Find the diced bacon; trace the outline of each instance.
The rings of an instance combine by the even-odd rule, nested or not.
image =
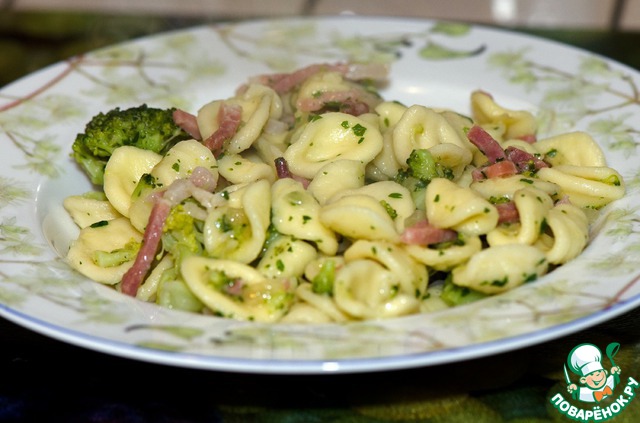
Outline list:
[[[201,166],[195,167],[190,176],[189,179],[196,187],[203,189],[209,192],[213,192],[215,190],[218,181],[217,174],[218,173],[214,174],[206,168]]]
[[[246,284],[243,279],[237,278],[239,279],[234,279],[230,284],[226,284],[224,287],[224,291],[228,294],[235,297],[240,297]]]
[[[241,123],[242,111],[241,106],[223,102],[220,107],[217,117],[218,123],[218,129],[205,140],[202,143],[213,152],[215,157],[219,157],[223,151],[224,143],[233,137],[236,133]]]
[[[468,139],[487,157],[490,163],[495,163],[506,159],[505,152],[497,141],[486,131],[480,125],[475,125],[468,131],[467,135]]]
[[[505,203],[497,204],[495,206],[499,214],[498,223],[514,223],[519,222],[519,213],[517,209],[516,204],[512,201],[510,201]]]
[[[295,175],[290,172],[287,161],[283,157],[279,157],[274,160],[277,175],[279,179],[286,178],[290,178],[295,180],[301,183],[306,190],[310,182],[309,180],[303,177]]]
[[[360,91],[355,89],[351,90],[334,92],[325,92],[314,98],[306,98],[298,100],[296,104],[296,108],[304,112],[313,112],[321,110],[330,103],[335,103],[339,104],[339,111],[356,116],[369,112],[369,107],[367,103],[358,99],[363,95]]]
[[[431,224],[426,220],[422,220],[411,226],[404,229],[400,239],[402,243],[413,245],[428,245],[451,241],[455,241],[458,236],[457,232],[449,229],[442,229]]]
[[[345,78],[354,81],[368,80],[381,81],[387,79],[389,72],[389,65],[380,63],[371,63],[367,64],[340,64],[334,65],[334,68],[338,70],[343,74]]]
[[[524,141],[530,144],[533,144],[537,142],[537,138],[536,134],[528,134],[518,137],[517,139]]]
[[[504,160],[481,168],[475,169],[472,173],[472,177],[474,181],[511,176],[512,176],[518,173],[518,169],[514,163],[508,160]]]
[[[131,268],[127,271],[123,277],[121,285],[121,290],[125,295],[136,296],[138,288],[142,283],[148,272],[156,255],[161,238],[164,224],[171,210],[171,203],[161,198],[153,206],[147,226],[144,233],[141,247]]]
[[[328,67],[327,65],[321,64],[315,64],[299,69],[291,73],[283,74],[262,75],[251,81],[254,82],[258,82],[271,87],[279,94],[287,93],[299,85],[309,77]]]
[[[196,116],[185,111],[184,110],[176,109],[172,115],[175,123],[192,137],[197,140],[202,140],[202,138],[198,125]]]
[[[339,72],[346,78],[354,81],[367,79],[376,80],[384,80],[388,76],[389,70],[388,65],[382,64],[313,64],[290,73],[266,74],[250,79],[249,83],[259,83],[270,87],[275,90],[278,94],[283,94],[289,92],[300,85],[311,76],[323,70]]]
[[[533,171],[538,170],[549,166],[546,163],[535,156],[525,151],[512,146],[509,146],[505,151],[506,156],[510,161],[514,162],[519,172],[529,171]]]

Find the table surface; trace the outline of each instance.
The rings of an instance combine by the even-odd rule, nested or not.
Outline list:
[[[346,422],[534,422],[571,421],[555,409],[551,399],[557,393],[567,393],[563,366],[572,348],[582,343],[593,343],[602,348],[614,341],[622,345],[614,363],[622,368],[622,381],[630,377],[640,379],[640,323],[637,311],[632,311],[613,320],[570,336],[524,349],[484,358],[440,366],[365,374],[327,375],[258,375],[184,369],[142,362],[111,356],[62,343],[24,329],[0,318],[0,423],[24,421],[47,422]],[[39,68],[78,53],[147,34],[199,24],[197,20],[171,19],[158,17],[82,15],[67,13],[2,13],[0,20],[0,86]],[[527,29],[526,32],[572,44],[640,69],[640,34],[611,32]],[[631,401],[610,422],[640,422],[640,400]],[[619,396],[615,395],[601,403],[603,409]]]

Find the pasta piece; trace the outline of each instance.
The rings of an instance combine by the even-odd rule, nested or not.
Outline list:
[[[303,310],[310,312],[310,315],[301,315],[301,311],[297,307],[293,307],[290,313],[282,319],[285,322],[292,322],[296,323],[313,321],[318,323],[333,322],[345,322],[353,319],[343,312],[336,304],[331,296],[320,294],[313,292],[311,284],[305,283],[298,286],[296,290],[296,296],[304,302],[302,304],[307,306]]]
[[[528,111],[513,110],[507,109],[499,105],[488,93],[478,90],[471,93],[471,106],[473,119],[480,125],[504,125],[504,139],[518,139],[534,135],[537,131],[537,124],[534,116]]]
[[[400,120],[402,116],[407,109],[407,107],[398,102],[392,101],[384,101],[377,106],[376,105],[375,111],[379,117],[380,120],[379,125],[383,134],[388,130],[393,128]]]
[[[460,133],[443,115],[429,108],[419,105],[413,105],[407,109],[400,120],[395,126],[393,130],[393,148],[396,159],[405,168],[407,167],[406,162],[413,150],[418,149],[428,149],[438,144],[445,143],[451,143],[463,148],[467,148],[469,142]]]
[[[242,110],[241,126],[229,141],[226,151],[233,154],[237,154],[249,148],[254,141],[260,136],[269,119],[278,119],[282,116],[283,106],[280,97],[270,88],[263,85],[250,84],[243,93],[230,99],[213,101],[200,108],[197,114],[198,126],[203,139],[208,139],[219,127],[218,114],[223,103],[240,106]]]
[[[122,216],[111,204],[108,200],[98,197],[102,193],[92,192],[81,195],[75,195],[67,197],[63,200],[63,206],[72,218],[78,227],[82,229],[100,221],[109,221]]]
[[[524,188],[534,188],[540,190],[553,197],[557,197],[560,188],[557,184],[534,177],[530,177],[522,175],[515,175],[511,176],[486,179],[472,182],[469,187],[485,199],[492,200],[506,199],[510,200],[514,198],[516,192]]]
[[[270,220],[271,190],[269,182],[265,180],[259,180],[229,194],[230,199],[226,205],[213,209],[206,218],[203,231],[205,249],[210,256],[220,258],[237,261],[243,263],[250,263],[256,259],[262,250]]]
[[[253,182],[261,179],[265,179],[272,183],[276,180],[275,168],[259,160],[259,158],[250,156],[246,157],[239,154],[226,154],[218,159],[218,168],[219,174],[232,184],[239,184]]]
[[[390,130],[383,133],[383,147],[376,157],[367,165],[367,178],[371,180],[386,180],[395,176],[403,167],[403,166],[396,158],[393,145],[393,131]]]
[[[175,263],[172,256],[169,254],[165,254],[162,258],[155,266],[145,280],[138,289],[136,294],[136,298],[145,301],[149,301],[155,298],[163,273],[168,270],[174,267]]]
[[[368,90],[362,85],[344,78],[340,72],[325,69],[311,75],[303,82],[294,96],[296,113],[300,119],[306,120],[308,114],[319,113],[327,109],[338,111],[351,111],[355,115],[361,115],[374,108],[381,100],[377,94]]]
[[[488,233],[496,227],[498,220],[498,210],[493,205],[472,190],[459,187],[455,183],[443,178],[435,178],[427,186],[425,199],[427,220],[432,224],[443,229],[452,229],[466,235],[479,235]]]
[[[316,199],[321,205],[326,203],[330,198],[340,191],[362,187],[365,183],[365,167],[362,162],[354,160],[337,160],[321,167],[316,176],[309,184],[307,189]]]
[[[198,256],[189,256],[184,259],[181,266],[181,274],[185,282],[194,295],[211,310],[215,313],[230,318],[263,322],[276,322],[288,311],[292,303],[295,286],[290,279],[282,280],[267,279],[254,268],[248,265],[231,260],[222,260]]]
[[[70,266],[88,278],[103,284],[114,285],[120,282],[123,276],[133,263],[134,255],[130,260],[112,264],[108,267],[99,266],[94,259],[96,252],[104,252],[109,253],[126,247],[131,242],[140,243],[143,235],[135,229],[126,218],[121,217],[109,221],[107,225],[91,226],[81,229],[79,236],[72,244],[67,254],[66,259]]]
[[[419,298],[426,292],[428,281],[428,274],[425,266],[417,262],[400,247],[391,243],[382,241],[374,241],[358,240],[347,249],[344,254],[345,261],[348,263],[357,260],[366,259],[374,261],[382,265],[387,270],[393,274],[396,280],[397,292]]]
[[[532,281],[545,274],[549,268],[544,252],[533,246],[518,244],[506,245],[494,246],[484,249],[473,256],[468,262],[457,267],[452,270],[452,282],[459,286],[467,287],[486,294],[496,294],[508,291],[528,282]]]
[[[547,215],[553,206],[553,201],[550,196],[542,191],[532,188],[525,188],[517,191],[513,198],[519,217],[519,222],[507,225],[500,225],[487,234],[487,241],[490,246],[508,244],[522,244],[533,245],[544,231],[547,224]]]
[[[557,194],[558,199],[567,195],[571,203],[581,207],[598,209],[613,201],[621,198],[625,192],[622,176],[616,171],[608,167],[595,167],[560,165],[553,168],[542,168],[537,173],[537,177],[541,180],[553,183],[559,186],[559,190]]]
[[[304,275],[305,279],[309,281],[313,281],[323,271],[323,267],[327,265],[327,262],[331,262],[333,268],[337,269],[344,266],[345,261],[344,256],[340,255],[332,256],[326,256],[320,255],[315,259],[311,261],[306,265]]]
[[[606,161],[603,152],[600,147],[588,133],[577,131],[546,138],[538,141],[532,144],[536,151],[543,156],[545,161],[553,167],[561,165],[586,166],[594,166],[599,167],[606,166]]]
[[[143,233],[147,224],[153,205],[153,194],[163,191],[176,180],[188,178],[196,167],[202,167],[210,171],[215,181],[219,178],[217,161],[210,150],[197,140],[184,140],[173,146],[148,174],[139,179],[137,186],[131,197],[131,205],[129,211],[129,217],[133,226]]]
[[[129,217],[129,210],[132,202],[131,197],[142,175],[148,173],[162,160],[162,156],[152,151],[132,146],[122,146],[115,149],[105,166],[103,190],[112,207],[125,217]]]
[[[333,320],[328,314],[323,311],[322,307],[316,307],[310,303],[304,302],[302,295],[299,295],[300,301],[294,304],[289,311],[280,321],[280,323],[289,324],[316,324],[336,322],[338,320]],[[330,300],[326,299],[326,301],[331,302]],[[345,317],[342,321],[346,321]]]
[[[242,108],[242,124],[236,133],[229,142],[225,152],[232,154],[237,154],[247,149],[257,140],[264,128],[270,118],[278,119],[282,113],[282,103],[280,97],[270,88],[262,85],[252,84],[248,88],[244,93],[240,95],[239,102]]]
[[[335,202],[342,198],[349,196],[356,196],[363,195],[370,196],[383,206],[389,216],[395,222],[396,230],[400,234],[405,228],[405,220],[413,214],[416,208],[413,202],[411,194],[407,188],[393,181],[380,181],[371,183],[355,189],[343,190],[332,197],[329,203]]]
[[[356,319],[375,319],[395,317],[416,313],[419,309],[421,303],[414,293],[405,293],[398,289],[399,283],[396,275],[375,260],[359,259],[348,262],[338,270],[334,287],[334,301],[343,312]]]
[[[218,174],[218,166],[217,161],[210,150],[197,140],[186,140],[178,143],[171,148],[157,164],[150,173],[153,177],[157,186],[168,187],[174,180],[188,178],[196,167],[202,167],[210,171],[217,180]]]
[[[306,242],[287,235],[281,235],[273,239],[268,241],[262,257],[255,268],[268,278],[302,277],[307,265],[317,257],[317,251],[313,246]]]
[[[472,161],[473,157],[472,153],[469,150],[450,143],[442,143],[434,146],[428,149],[437,164],[438,163],[444,167],[451,170],[453,174],[453,180],[455,181],[459,179],[466,168]]]
[[[416,245],[404,245],[403,247],[411,257],[437,271],[449,271],[453,268],[467,261],[482,249],[482,242],[478,236],[472,236],[470,237],[465,237],[462,245],[455,244],[444,247],[432,247]]]
[[[312,195],[304,189],[301,183],[290,178],[284,178],[275,182],[272,186],[272,195],[273,199],[272,210],[272,223],[278,232],[315,243],[318,249],[326,255],[334,255],[338,248],[338,241],[335,233],[322,223],[319,215],[320,211],[320,205]]]
[[[571,204],[557,204],[553,209],[550,210],[546,218],[546,225],[550,234],[544,233],[536,244],[536,246],[546,253],[547,260],[549,263],[558,265],[563,264],[575,258],[583,251],[587,244],[589,237],[589,222],[587,217],[583,210]]]
[[[373,160],[382,149],[382,135],[378,129],[364,120],[348,114],[337,112],[330,112],[322,115],[317,119],[302,127],[301,132],[292,138],[292,143],[285,152],[284,156],[292,173],[307,178],[312,179],[324,165],[333,161],[345,159],[361,161],[366,164]]]
[[[357,194],[342,197],[337,200],[323,206],[319,215],[321,223],[326,227],[349,238],[357,239],[397,241],[399,237],[395,222],[381,203],[376,199],[368,195]]]

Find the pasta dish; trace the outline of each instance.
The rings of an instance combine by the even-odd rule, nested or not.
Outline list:
[[[381,97],[378,87],[386,80],[388,69],[378,65],[315,64],[288,74],[259,75],[242,84],[230,98],[212,100],[194,114],[178,109],[171,110],[172,124],[180,134],[155,151],[128,139],[108,153],[93,174],[99,190],[65,198],[64,206],[81,231],[67,253],[68,264],[87,277],[136,298],[170,308],[231,318],[264,322],[317,323],[389,318],[438,310],[506,292],[537,279],[579,255],[589,243],[590,213],[625,195],[624,180],[618,172],[608,166],[602,150],[587,132],[576,131],[538,139],[536,120],[531,112],[506,108],[481,89],[470,93],[470,115],[420,104],[408,105]]]

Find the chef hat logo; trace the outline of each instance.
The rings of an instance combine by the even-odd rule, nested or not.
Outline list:
[[[603,370],[603,367],[601,363],[602,357],[601,351],[593,344],[580,344],[572,350],[568,357],[568,366],[574,373],[582,377],[599,370]]]

